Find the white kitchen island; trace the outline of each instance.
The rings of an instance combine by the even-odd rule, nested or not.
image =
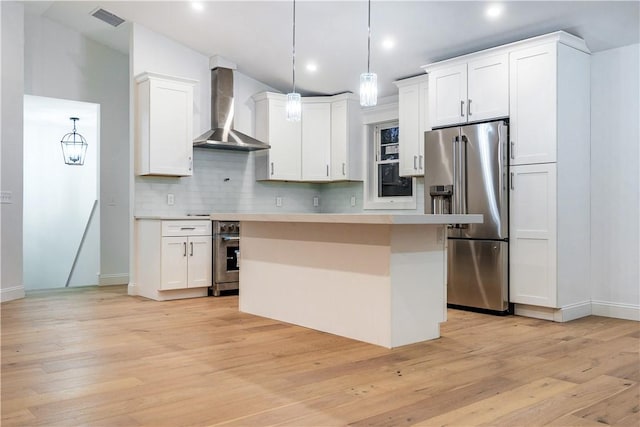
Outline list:
[[[440,337],[439,326],[446,318],[446,223],[482,223],[482,215],[401,215],[379,214],[236,214],[212,214],[211,218],[217,220],[237,220],[241,221],[240,282],[239,307],[241,311],[391,348]]]

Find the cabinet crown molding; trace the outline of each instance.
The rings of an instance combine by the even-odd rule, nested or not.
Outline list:
[[[345,92],[347,93],[336,94],[338,95],[315,96],[302,97],[301,99],[303,103],[306,102],[325,102],[329,103],[344,100],[359,101],[359,97],[351,92]],[[272,92],[261,92],[252,96],[254,101],[259,101],[267,99],[273,99],[286,101],[286,95],[284,94]]]
[[[435,69],[445,66],[449,66],[455,63],[472,60],[478,57],[496,55],[541,44],[555,42],[560,43],[586,53],[591,53],[583,39],[563,31],[559,31],[550,33],[490,48],[464,55],[451,58],[421,66],[424,71],[428,73]]]
[[[198,84],[198,80],[187,78],[175,76],[167,75],[159,73],[151,72],[144,72],[139,74],[134,77],[136,83],[140,83],[150,79],[159,79],[166,80],[175,81],[187,84],[195,85]]]

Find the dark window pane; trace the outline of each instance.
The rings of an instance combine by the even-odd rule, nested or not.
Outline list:
[[[398,143],[399,139],[399,129],[398,127],[394,127],[392,128],[384,129],[380,131],[380,137],[381,145],[383,145],[393,143]]]
[[[413,179],[399,176],[399,163],[394,163],[390,164],[384,164],[378,165],[378,197],[412,196],[412,180]]]

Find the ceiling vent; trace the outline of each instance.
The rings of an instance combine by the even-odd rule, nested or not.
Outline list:
[[[112,13],[109,12],[101,8],[99,8],[90,14],[100,20],[114,27],[116,27],[125,22],[125,20]]]

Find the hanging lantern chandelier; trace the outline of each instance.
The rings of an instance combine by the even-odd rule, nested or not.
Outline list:
[[[286,109],[286,119],[289,121],[301,121],[301,95],[298,93],[296,93],[295,86],[295,37],[296,33],[295,28],[296,15],[295,6],[295,0],[293,0],[293,32],[292,55],[292,73],[293,87],[292,92],[287,94]]]
[[[85,156],[88,145],[84,137],[76,131],[76,122],[80,119],[76,117],[69,117],[73,122],[73,132],[65,134],[61,141],[62,153],[66,165],[83,165],[85,160]]]
[[[366,107],[375,106],[377,103],[377,73],[370,73],[370,62],[371,40],[371,0],[368,0],[368,43],[367,66],[367,72],[360,75],[360,106]]]

